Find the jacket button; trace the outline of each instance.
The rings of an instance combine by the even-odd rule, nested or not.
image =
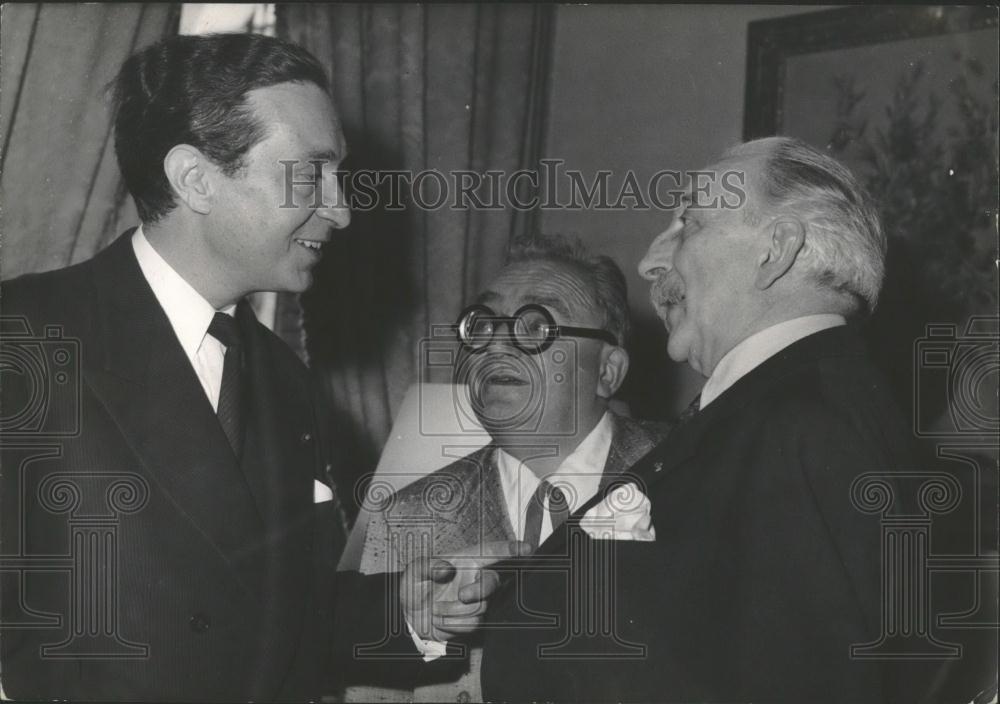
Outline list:
[[[189,617],[189,625],[192,631],[199,634],[207,632],[209,630],[211,622],[209,617],[205,614],[201,613],[197,613]]]
[[[309,443],[312,439],[312,435],[308,432],[304,432],[300,437],[300,442],[303,444]]]
[[[460,704],[468,704],[471,700],[471,694],[467,691],[461,691],[457,696],[456,701]]]

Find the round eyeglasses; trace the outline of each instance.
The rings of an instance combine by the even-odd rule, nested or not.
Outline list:
[[[520,308],[511,316],[501,316],[487,306],[476,304],[464,309],[455,325],[459,341],[474,352],[485,349],[493,339],[501,325],[506,324],[510,331],[509,336],[504,338],[522,351],[529,354],[539,354],[552,345],[555,340],[561,337],[576,337],[600,340],[612,345],[618,345],[616,337],[607,330],[559,325],[547,309],[539,304],[528,304]]]

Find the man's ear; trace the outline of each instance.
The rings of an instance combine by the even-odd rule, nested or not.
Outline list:
[[[790,270],[805,243],[805,227],[799,219],[783,217],[774,223],[770,233],[770,238],[767,248],[761,257],[755,277],[755,286],[761,290],[766,289]]]
[[[602,360],[600,368],[600,373],[597,384],[597,395],[608,400],[616,393],[623,383],[629,368],[629,355],[622,347],[606,345],[602,353]]]
[[[213,190],[211,179],[217,169],[199,149],[183,143],[172,148],[165,157],[163,163],[166,177],[177,198],[194,211],[201,214],[207,214],[211,211]]]

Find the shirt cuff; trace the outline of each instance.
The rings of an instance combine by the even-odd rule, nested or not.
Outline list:
[[[416,648],[423,656],[424,662],[431,662],[447,654],[447,643],[434,640],[426,640],[420,637],[411,626],[408,620],[404,618],[407,629],[412,640]]]

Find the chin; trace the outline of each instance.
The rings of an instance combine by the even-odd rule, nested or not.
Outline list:
[[[502,426],[498,428],[485,428],[492,440],[508,451],[513,448],[523,448],[527,445],[529,446],[538,440],[535,433],[523,427]]]
[[[303,293],[311,287],[314,281],[314,277],[311,271],[299,272],[297,276],[291,277],[287,281],[285,286],[279,290],[290,293]]]
[[[668,341],[667,350],[668,355],[672,361],[680,363],[687,362],[689,358],[689,347],[680,341],[675,342],[672,335]]]
[[[491,413],[488,409],[481,413],[476,411],[477,419],[482,427],[492,435],[521,435],[531,432],[531,419],[519,418],[517,412],[509,409],[503,409],[503,411],[495,410]]]
[[[539,434],[539,420],[537,416],[518,412],[524,409],[506,407],[502,409],[493,409],[492,415],[487,411],[481,415],[480,411],[476,411],[477,419],[482,427],[495,439],[505,438],[514,441],[529,441],[533,437]]]

